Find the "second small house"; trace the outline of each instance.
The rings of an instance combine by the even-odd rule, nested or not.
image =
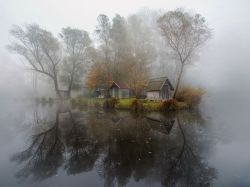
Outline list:
[[[130,94],[130,90],[127,84],[123,83],[114,82],[114,80],[110,88],[110,93],[111,97],[120,98],[129,98]]]
[[[162,77],[158,78],[150,79],[147,86],[147,99],[154,100],[164,100],[172,98],[172,92],[174,89],[172,85],[167,77]]]

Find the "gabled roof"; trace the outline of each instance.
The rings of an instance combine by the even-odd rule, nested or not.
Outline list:
[[[128,85],[126,83],[118,82],[113,81],[112,85],[110,86],[113,87],[113,85],[114,85],[121,89],[129,89]]]
[[[175,90],[174,89],[172,85],[168,79],[167,77],[160,77],[158,78],[154,78],[149,80],[147,87],[147,91],[160,91],[164,84],[167,83],[170,87],[171,90]]]

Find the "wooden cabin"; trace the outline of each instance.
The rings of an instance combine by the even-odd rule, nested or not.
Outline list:
[[[105,86],[101,85],[97,85],[94,90],[92,95],[94,96],[92,97],[100,98],[104,98],[105,96],[106,91]]]
[[[111,97],[120,98],[129,98],[130,94],[130,90],[128,86],[126,85],[128,84],[122,83],[118,83],[114,81],[113,82],[110,88],[110,93]]]
[[[164,100],[172,98],[172,92],[174,89],[172,85],[167,77],[162,77],[158,78],[150,79],[147,86],[146,91],[147,89],[147,99],[154,100]]]

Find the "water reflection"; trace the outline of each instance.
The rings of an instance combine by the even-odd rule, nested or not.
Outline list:
[[[33,134],[30,139],[30,145],[23,151],[12,156],[11,160],[20,164],[20,168],[16,175],[19,179],[24,180],[30,177],[34,180],[42,180],[53,176],[58,173],[59,168],[63,168],[68,175],[72,175],[95,170],[104,181],[104,186],[126,186],[131,178],[137,181],[145,179],[149,179],[159,183],[163,186],[210,186],[217,175],[215,169],[210,168],[202,156],[209,150],[213,140],[204,134],[203,128],[206,128],[204,121],[198,113],[182,112],[164,116],[158,113],[145,116],[132,115],[126,112],[85,111],[71,110],[69,108],[60,106],[55,112],[54,119],[44,116],[41,120],[38,113],[34,113],[34,117]]]

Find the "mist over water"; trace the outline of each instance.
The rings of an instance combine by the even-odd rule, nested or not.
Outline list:
[[[248,14],[250,6],[248,1],[189,1],[163,2],[157,1],[153,4],[149,2],[129,2],[118,5],[114,2],[110,1],[97,7],[98,2],[87,2],[73,1],[72,10],[67,10],[68,4],[64,2],[54,1],[45,3],[26,1],[0,1],[0,19],[1,23],[0,38],[0,148],[0,186],[83,186],[103,186],[105,182],[105,173],[100,173],[98,164],[103,163],[104,155],[116,166],[116,170],[112,170],[113,177],[123,177],[127,179],[127,186],[162,186],[164,182],[163,174],[169,171],[167,158],[165,165],[161,168],[156,158],[168,151],[163,145],[166,137],[160,130],[158,132],[164,139],[154,136],[153,141],[149,148],[143,144],[139,137],[138,146],[129,145],[127,150],[121,150],[130,153],[128,162],[124,157],[120,160],[116,154],[122,151],[117,148],[125,149],[126,145],[110,143],[107,137],[112,133],[114,122],[125,116],[130,116],[120,124],[128,134],[119,137],[114,135],[112,141],[120,138],[135,139],[133,132],[127,129],[127,124],[136,125],[136,118],[127,114],[108,114],[104,112],[70,110],[79,123],[85,124],[89,134],[81,134],[77,136],[83,139],[85,138],[89,141],[79,143],[79,146],[89,146],[87,150],[92,150],[91,155],[97,156],[93,158],[88,157],[81,159],[87,168],[75,168],[79,163],[75,158],[75,166],[72,159],[72,169],[69,165],[70,160],[69,155],[76,148],[71,141],[66,144],[67,138],[60,135],[65,146],[64,151],[60,145],[56,145],[56,155],[52,155],[49,161],[58,166],[48,165],[47,168],[38,167],[32,170],[28,167],[23,172],[28,175],[27,180],[21,184],[17,174],[21,168],[25,166],[25,162],[13,161],[13,156],[23,151],[33,143],[32,137],[35,133],[51,128],[54,124],[48,124],[37,130],[34,122],[38,114],[44,123],[56,120],[57,105],[37,106],[29,102],[19,101],[24,98],[30,98],[37,94],[41,96],[55,94],[50,90],[52,86],[40,76],[35,89],[31,72],[21,64],[23,60],[11,54],[6,50],[6,46],[11,40],[8,32],[12,24],[20,24],[36,22],[40,24],[57,35],[62,27],[71,26],[82,28],[92,32],[94,28],[98,14],[103,13],[112,16],[117,12],[124,16],[135,13],[145,7],[149,7],[155,10],[161,8],[169,10],[178,7],[183,7],[189,10],[201,13],[206,19],[212,29],[213,37],[202,49],[194,66],[189,66],[185,73],[183,81],[188,84],[205,88],[206,93],[200,106],[200,114],[204,124],[199,121],[197,115],[192,113],[182,114],[183,129],[191,146],[199,157],[204,169],[211,169],[211,173],[206,171],[202,177],[207,177],[214,186],[222,187],[249,186],[250,160],[250,152],[249,148],[250,138],[249,114],[250,106],[250,77],[249,68],[250,18]],[[171,130],[172,146],[179,148],[182,141],[180,132],[174,115],[175,124]],[[65,124],[72,125],[68,112],[61,119],[60,133],[72,133]],[[99,119],[105,121],[106,126],[101,137],[88,131],[92,128],[100,127],[101,122],[92,122]],[[142,157],[146,174],[139,170],[141,166],[130,160],[136,160],[139,154],[137,148],[141,148]],[[178,176],[184,176],[177,179],[177,184],[181,184],[185,178],[185,172],[181,173],[177,172]],[[52,135],[48,134],[47,145],[55,140]],[[192,158],[189,152],[183,161],[192,162]],[[148,138],[154,135],[142,133],[140,138]],[[85,10],[87,3],[91,12],[84,13],[81,7]],[[30,178],[35,177],[44,177],[35,182]],[[145,154],[155,151],[155,157]],[[140,177],[130,174],[136,171],[140,174]],[[127,169],[125,164],[131,164],[131,170]],[[108,156],[107,147],[113,148]],[[159,114],[155,114],[155,118],[159,119]],[[143,119],[138,122],[144,125]],[[124,161],[123,165],[119,167],[120,162]],[[181,165],[182,169],[188,167]],[[159,142],[163,147],[159,148]],[[42,151],[46,151],[46,145]],[[92,163],[84,163],[92,160]],[[141,178],[137,182],[136,177]],[[97,143],[103,141],[102,145]]]

